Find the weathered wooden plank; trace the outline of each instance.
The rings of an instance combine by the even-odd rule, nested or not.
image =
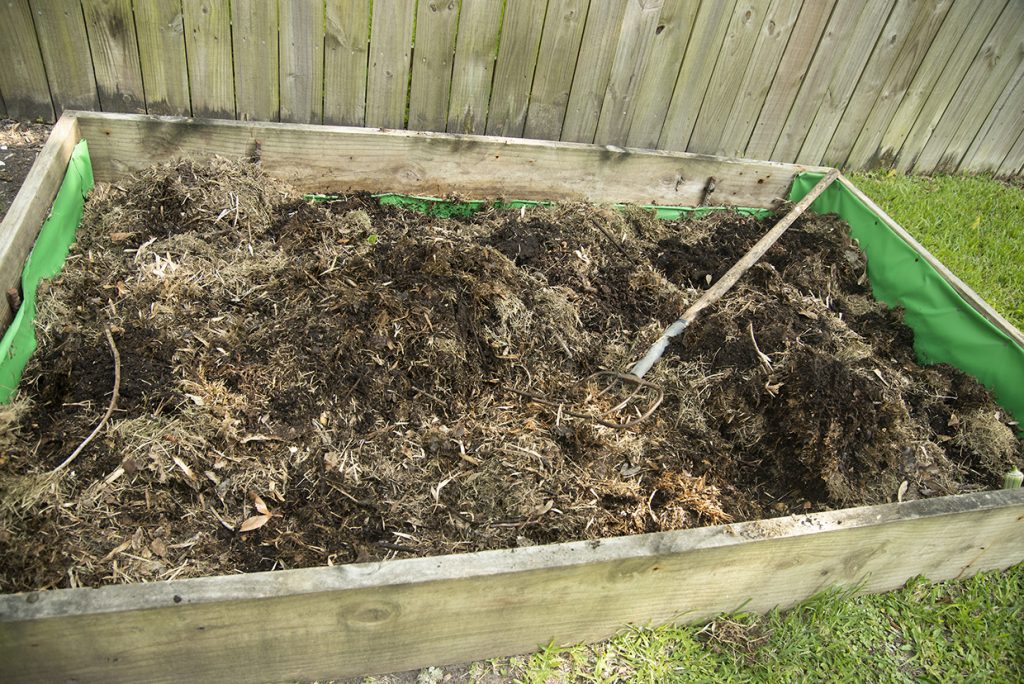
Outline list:
[[[513,3],[506,3],[501,36],[487,118],[486,133],[490,135],[511,136],[522,136],[524,128],[548,0],[521,0]]]
[[[971,66],[914,164],[914,172],[954,171],[1009,80],[1024,59],[1024,2],[1010,2]]]
[[[655,534],[432,558],[90,589],[60,590],[0,598],[0,670],[10,682],[81,680],[177,682],[325,680],[514,654],[533,649],[538,643],[592,641],[606,638],[628,623],[653,624],[705,620],[722,612],[740,609],[756,612],[788,607],[829,587],[850,587],[862,592],[892,590],[919,574],[938,581],[1011,566],[1024,556],[1024,490],[1006,490]]]
[[[716,2],[702,2],[694,23],[692,35],[676,82],[671,101],[659,138],[658,147],[662,149],[685,150],[689,141],[699,112],[710,82],[712,73],[736,4],[736,0],[723,0]]]
[[[1024,131],[1018,137],[996,172],[997,177],[1006,178],[1021,173],[1024,166]]]
[[[791,161],[796,158],[811,126],[815,114],[825,98],[835,68],[849,46],[849,35],[856,24],[862,11],[875,11],[879,9],[878,0],[873,0],[872,5],[867,6],[854,2],[837,2],[811,61],[801,82],[796,96],[787,114],[769,158]]]
[[[666,114],[670,105],[674,89],[692,32],[695,19],[700,4],[699,0],[666,0],[662,8],[651,49],[651,54],[636,93],[637,104],[631,120],[627,143],[631,147],[653,148],[657,146]]]
[[[409,128],[416,130],[446,131],[447,117],[460,4],[457,0],[434,0],[418,3],[416,27],[416,42],[414,47],[409,109]]]
[[[755,158],[769,158],[781,133],[804,79],[835,4],[835,0],[822,0],[815,2],[804,2],[782,57],[749,137],[744,156]]]
[[[81,0],[89,41],[89,46],[96,78],[98,95],[101,108],[106,111],[146,113],[145,97],[132,4],[132,0]]]
[[[636,95],[652,49],[662,7],[663,0],[629,0],[618,39],[606,89],[594,141],[598,144],[625,145],[637,103]]]
[[[0,64],[8,65],[0,70],[0,86],[8,116],[18,119],[42,119],[50,122],[55,118],[43,60],[37,40],[30,8],[24,0],[3,0],[0,4]]]
[[[550,4],[543,31],[523,135],[528,138],[556,140],[560,138],[583,34],[583,30],[590,0],[563,0]]]
[[[929,58],[920,70],[915,82],[886,132],[881,145],[880,159],[884,162],[894,160],[897,169],[906,173],[912,169],[967,72],[978,55],[1003,12],[1013,4],[994,0],[984,0],[971,17],[965,30],[956,38],[958,32],[944,36],[940,33],[939,39],[950,38],[950,43],[935,42],[939,49],[934,59]]]
[[[768,9],[768,0],[740,0],[733,13],[708,87],[700,107],[686,151],[713,154],[722,146],[725,127],[733,114],[734,106],[741,92],[741,86],[745,76],[749,71],[750,60]]]
[[[373,0],[372,5],[372,15],[370,49],[367,86],[366,125],[393,128],[405,128],[405,122],[410,69],[415,0]]]
[[[134,12],[139,52],[139,58],[146,98],[147,111],[151,114],[170,115],[190,115],[191,111],[182,9],[179,2],[134,2]]]
[[[561,135],[563,141],[587,143],[593,142],[615,53],[615,49],[607,44],[605,36],[619,34],[626,6],[623,2],[591,2],[585,24],[583,37],[571,88]]]
[[[56,124],[0,224],[0,290],[5,292],[10,288],[20,289],[21,275],[24,264],[61,185],[74,147],[80,139],[79,130],[74,116],[64,115]],[[13,315],[7,296],[0,298],[0,334],[7,329]]]
[[[182,0],[187,62],[193,116],[220,118],[236,118],[235,104],[229,4],[228,0]]]
[[[894,54],[893,47],[901,37],[896,30],[889,32],[885,28],[888,22],[898,26],[905,25],[910,3],[900,3],[893,9],[894,0],[880,0],[879,4],[866,6],[852,32],[846,36],[847,48],[837,62],[823,100],[818,108],[798,154],[796,160],[805,163],[820,163],[850,99],[857,86],[867,64],[873,55],[879,54],[884,61]],[[891,16],[893,21],[886,22]]]
[[[887,214],[848,179],[841,176],[840,181],[854,196],[874,213],[898,236],[918,253],[923,260],[930,264],[957,293],[980,314],[1019,345],[1024,346],[1024,334],[997,312],[975,292],[928,251],[908,232]]]
[[[320,123],[323,119],[323,76],[325,20],[323,0],[291,0],[279,6],[280,33],[279,38],[280,60],[280,116],[282,121],[301,123]]]
[[[915,4],[897,3],[861,76],[856,88],[850,96],[836,128],[822,158],[828,165],[839,166],[844,165],[861,131],[871,126],[882,127],[869,118],[873,111],[893,111],[950,8],[953,0],[934,0]]]
[[[1008,84],[978,132],[957,170],[975,173],[986,171],[996,172],[1024,129],[1024,62],[1022,62]]]
[[[743,156],[775,76],[787,45],[790,41],[804,0],[773,0],[766,13],[731,110],[726,120],[719,143],[713,152],[728,156]]]
[[[277,4],[260,0],[233,0],[231,5],[233,64],[237,118],[241,120],[256,120],[273,121],[280,119],[279,78],[278,12]]]
[[[717,177],[716,199],[727,205],[770,206],[787,192],[794,174],[811,167],[653,151],[610,150],[587,145],[454,135],[317,126],[190,120],[186,122],[134,115],[82,114],[78,121],[84,137],[102,139],[104,144],[91,151],[96,180],[110,181],[153,164],[190,155],[249,156],[256,140],[262,142],[262,167],[268,173],[309,191],[389,191],[440,196],[455,192],[465,197],[613,201],[691,206],[700,203],[708,176]]]
[[[488,106],[494,66],[497,54],[497,43],[500,32],[503,0],[478,0],[474,2],[464,2],[461,9],[448,112],[447,127],[448,132],[480,134],[485,133]]]
[[[370,9],[369,0],[327,0],[326,11],[324,83],[324,123],[362,126],[365,121],[367,66],[368,61]]]
[[[896,120],[898,116],[916,115],[923,103],[921,82],[933,85],[964,29],[976,14],[980,0],[959,0],[953,2],[937,26],[932,25],[935,14],[927,13],[929,19],[925,34],[913,32],[906,37],[906,42],[884,85],[872,95],[874,102],[845,163],[851,168],[870,168],[891,162],[891,154],[882,155],[881,148],[883,138],[891,127],[900,125]],[[840,127],[849,126],[845,120]]]
[[[46,71],[55,112],[59,116],[64,109],[82,109],[99,110],[100,106],[81,4],[77,2],[52,2],[45,0],[31,0],[34,22]]]

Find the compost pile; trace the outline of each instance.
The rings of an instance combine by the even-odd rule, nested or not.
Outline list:
[[[9,591],[174,578],[469,551],[656,531],[991,488],[1022,448],[986,389],[951,367],[915,365],[911,334],[898,315],[872,300],[862,256],[836,218],[804,216],[733,291],[672,345],[648,378],[665,389],[666,400],[651,418],[632,429],[612,430],[516,392],[580,401],[598,390],[579,381],[598,369],[626,369],[673,320],[761,236],[768,225],[736,211],[676,222],[656,220],[650,211],[571,204],[523,209],[488,209],[462,219],[426,215],[357,195],[315,204],[264,176],[258,165],[217,160],[157,167],[120,186],[94,192],[65,272],[40,296],[39,346],[16,401],[0,413],[0,590]],[[58,475],[50,475],[102,420],[116,379],[108,330],[119,354],[117,407],[93,441]]]

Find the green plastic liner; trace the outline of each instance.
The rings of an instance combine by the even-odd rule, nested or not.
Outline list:
[[[37,286],[42,279],[52,278],[60,271],[67,256],[83,212],[84,199],[93,186],[93,174],[86,141],[82,140],[76,145],[69,162],[68,168],[49,215],[42,227],[22,272],[22,303],[0,342],[0,404],[9,401],[16,389],[24,369],[37,346],[34,326]]]
[[[852,237],[858,241],[867,259],[867,268],[874,298],[892,307],[903,307],[905,323],[914,331],[914,347],[918,360],[924,364],[947,363],[973,376],[995,393],[996,399],[1020,424],[1024,424],[1024,349],[977,311],[924,259],[871,209],[862,202],[842,183],[833,183],[809,208],[816,213],[835,213],[850,224]],[[824,175],[808,172],[797,175],[790,193],[790,200],[798,202]]]

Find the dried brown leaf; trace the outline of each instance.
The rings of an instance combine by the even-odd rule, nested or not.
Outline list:
[[[255,530],[265,525],[270,520],[271,516],[267,515],[257,515],[249,518],[242,522],[238,529],[239,532],[247,532]]]

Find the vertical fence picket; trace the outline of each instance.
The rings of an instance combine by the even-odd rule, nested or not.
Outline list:
[[[280,119],[279,85],[278,13],[276,3],[259,0],[233,0],[231,4],[233,65],[237,119],[243,120],[275,121]]]
[[[658,148],[684,151],[690,138],[706,92],[737,0],[720,0],[716,2],[702,2],[693,26],[693,32],[674,88],[672,97],[659,138]]]
[[[409,128],[417,130],[444,131],[446,127],[455,46],[459,17],[459,0],[436,0],[417,3],[416,42],[414,47],[409,109]]]
[[[463,0],[460,16],[456,44],[446,130],[452,133],[483,134],[486,129],[487,111],[497,50],[497,43],[500,34],[503,0]]]
[[[492,135],[520,137],[523,133],[548,0],[520,0],[506,4],[501,37],[487,117],[486,133]]]
[[[627,6],[618,40],[594,140],[598,144],[625,145],[637,103],[637,93],[651,53],[662,7],[662,0],[631,0]]]
[[[59,116],[64,109],[98,110],[100,105],[82,8],[79,2],[51,2],[47,0],[33,0],[29,3],[33,11],[36,33],[40,41],[40,46],[52,97],[55,113]]]
[[[35,31],[31,11],[26,0],[2,0],[0,4],[0,64],[6,65],[0,71],[0,87],[7,116],[19,119],[40,119],[51,121],[55,119],[47,77]]]
[[[615,54],[615,44],[606,37],[619,35],[625,11],[625,4],[621,2],[606,2],[599,0],[591,2],[585,25],[581,48],[577,60],[561,135],[561,140],[574,142],[593,143]]]
[[[183,0],[186,50],[193,116],[231,119],[236,117],[229,5],[228,0]]]
[[[191,115],[187,64],[186,60],[182,8],[179,0],[168,2],[151,2],[147,0],[134,0],[134,14],[139,50],[139,60],[146,98],[147,113],[162,115]]]
[[[694,28],[694,22],[700,4],[699,0],[665,0],[658,21],[647,66],[642,75],[636,93],[636,107],[631,120],[626,142],[631,147],[653,148],[657,145],[688,44]]]
[[[367,70],[369,43],[369,0],[327,0],[326,11],[324,72],[324,123],[332,124],[362,126],[365,121]]]
[[[282,121],[300,123],[321,123],[323,119],[323,84],[324,14],[325,6],[323,0],[291,0],[281,4],[279,9],[280,95],[280,116]]]
[[[1022,62],[1011,80],[1011,86],[1007,87],[979,130],[959,167],[962,170],[974,173],[990,171],[996,172],[1024,128],[1024,62]]]
[[[390,128],[405,128],[405,123],[415,5],[415,0],[374,0],[372,4],[370,51],[367,86],[366,125]]]
[[[550,4],[540,45],[523,136],[530,138],[557,140],[560,136],[567,106],[588,7],[591,0],[563,0]]]
[[[107,111],[134,113],[146,113],[146,108],[142,74],[139,60],[138,45],[131,0],[82,0],[91,54],[97,82],[98,97],[102,110]]]

